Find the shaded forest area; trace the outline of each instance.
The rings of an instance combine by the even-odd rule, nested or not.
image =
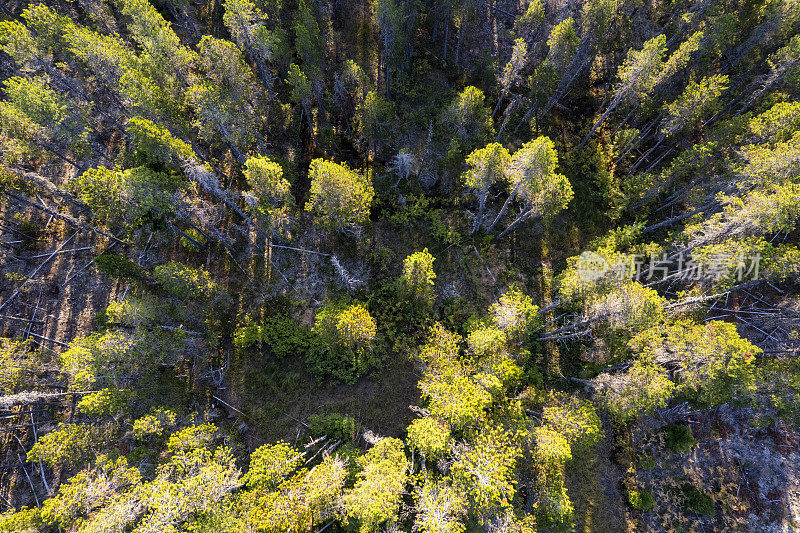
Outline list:
[[[793,531],[800,526],[800,298],[800,3],[795,0],[517,0],[152,0],[0,1],[0,532],[327,532],[516,533],[539,531]]]

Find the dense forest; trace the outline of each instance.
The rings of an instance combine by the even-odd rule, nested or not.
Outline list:
[[[800,524],[800,1],[794,0],[95,0],[0,0],[0,532],[312,532],[519,533],[539,531],[796,531]]]

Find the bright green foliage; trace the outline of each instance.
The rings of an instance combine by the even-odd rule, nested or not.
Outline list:
[[[166,292],[173,296],[184,299],[194,298],[211,299],[219,290],[217,285],[206,270],[202,268],[196,269],[180,263],[171,262],[155,267],[154,275]]]
[[[637,333],[652,328],[660,323],[663,318],[663,311],[664,299],[653,289],[643,287],[640,283],[630,282],[606,294],[591,304],[586,312],[590,319],[596,321],[595,328],[613,355],[626,349],[628,340]]]
[[[459,490],[443,482],[436,482],[429,478],[425,480],[424,484],[416,490],[415,499],[417,513],[415,523],[415,529],[423,533],[462,533],[466,530],[463,521],[466,514],[467,502]]]
[[[412,293],[422,300],[429,301],[434,298],[433,290],[434,280],[437,277],[433,270],[433,263],[435,259],[426,248],[421,251],[413,253],[404,259],[402,280],[405,285]]]
[[[309,175],[311,182],[311,187],[308,200],[305,209],[315,215],[318,223],[329,228],[345,232],[356,233],[360,232],[360,226],[368,221],[370,205],[375,193],[369,178],[351,170],[347,166],[320,159],[315,159],[310,162]]]
[[[579,43],[579,39],[575,31],[573,17],[568,17],[553,27],[547,41],[549,52],[547,58],[548,63],[558,72],[563,71],[571,60],[576,50]]]
[[[94,465],[81,471],[59,487],[58,494],[46,500],[41,509],[41,520],[46,523],[69,529],[96,509],[110,503],[118,495],[141,483],[141,477],[138,469],[129,466],[124,456],[114,460],[102,454],[97,459]]]
[[[14,341],[10,339],[0,338],[0,394],[9,394],[16,392],[28,383],[34,375],[37,366],[35,362],[34,354],[28,351],[30,347],[29,342],[24,342]]]
[[[127,130],[131,137],[133,143],[141,150],[156,157],[166,163],[171,163],[175,157],[180,162],[198,159],[196,155],[189,144],[175,137],[165,128],[149,120],[139,117],[132,117],[128,123]]]
[[[572,458],[571,448],[566,438],[556,431],[543,427],[538,427],[533,430],[534,456],[538,465],[538,474],[536,482],[537,514],[541,516],[544,523],[551,523],[557,525],[565,525],[571,522],[574,509],[573,505],[567,495],[563,477],[563,465]]]
[[[681,320],[673,325],[644,331],[632,341],[633,348],[646,359],[651,358],[657,361],[669,353],[671,359],[676,361],[680,368],[681,381],[677,384],[676,393],[683,393],[707,405],[717,405],[735,399],[743,399],[749,395],[755,376],[754,358],[761,350],[738,335],[735,325],[719,321],[712,321],[705,324],[695,324]]]
[[[230,42],[205,35],[198,45],[201,61],[205,75],[203,79],[191,86],[187,92],[187,98],[196,111],[198,119],[196,123],[202,136],[209,139],[218,134],[233,152],[234,156],[244,164],[244,156],[240,150],[247,149],[254,140],[254,132],[256,128],[256,112],[251,103],[257,95],[256,81],[250,68],[245,62],[238,48]]]
[[[292,87],[291,97],[295,103],[301,105],[302,109],[305,114],[308,121],[311,121],[310,101],[313,96],[313,87],[311,82],[303,70],[295,63],[291,63],[287,74],[286,83]]]
[[[494,133],[490,110],[484,105],[484,92],[474,86],[468,86],[454,98],[451,104],[444,112],[442,119],[445,124],[452,128],[465,147],[482,146]]]
[[[534,429],[535,450],[536,458],[546,465],[560,465],[572,459],[571,447],[568,440],[562,435],[558,431],[544,427],[538,427]]]
[[[507,338],[505,332],[494,327],[483,327],[475,330],[470,333],[467,338],[467,344],[471,353],[480,358],[496,355],[504,351]]]
[[[271,492],[256,500],[249,506],[249,521],[257,531],[266,533],[276,531],[284,533],[298,533],[309,531],[312,525],[312,519],[310,511],[303,497],[300,475],[284,482],[277,491]]]
[[[217,429],[213,424],[204,423],[206,424],[195,425],[187,427],[176,432],[171,435],[167,443],[167,449],[170,453],[178,455],[192,452],[197,449],[205,449],[210,447],[214,440]]]
[[[668,401],[672,397],[675,385],[669,378],[665,369],[657,365],[640,361],[636,361],[630,371],[620,378],[620,383],[615,383],[602,393],[601,401],[618,421],[625,423],[635,420],[638,416],[651,413],[657,408],[664,408]]]
[[[195,53],[181,44],[180,40],[171,28],[169,24],[147,0],[118,0],[122,7],[122,13],[130,17],[132,22],[130,30],[133,37],[143,49],[142,56],[146,62],[161,74],[160,80],[169,83],[178,83],[171,76],[182,78],[187,74],[189,68],[195,64],[197,57]]]
[[[664,135],[671,135],[695,126],[703,117],[711,115],[720,108],[719,97],[728,88],[728,75],[717,75],[703,78],[699,83],[691,82],[680,97],[666,107],[668,114],[665,125],[661,128]]]
[[[306,476],[303,483],[306,501],[311,511],[313,524],[319,524],[335,515],[338,503],[348,475],[347,463],[337,456],[328,456],[318,465],[313,468]]]
[[[53,50],[57,50],[61,48],[61,37],[65,31],[73,24],[69,17],[59,14],[43,3],[29,5],[22,13],[22,17],[30,29],[37,34],[37,41],[42,48]]]
[[[118,325],[130,327],[142,327],[149,328],[157,324],[166,312],[160,302],[154,298],[146,296],[140,298],[132,297],[121,301],[111,302],[106,309],[106,316],[107,324]]]
[[[486,430],[480,434],[474,446],[461,450],[451,468],[454,484],[468,495],[472,512],[483,517],[490,515],[496,509],[510,507],[516,490],[513,474],[517,460],[521,453],[520,449],[513,444],[509,435],[498,430]]]
[[[177,416],[174,411],[158,407],[152,413],[135,420],[132,426],[132,430],[134,437],[141,439],[153,435],[157,436],[162,434],[167,430],[176,425]]]
[[[74,186],[78,191],[79,197],[91,207],[96,218],[107,224],[132,229],[138,227],[147,217],[156,218],[170,214],[174,211],[172,195],[182,187],[182,178],[173,174],[157,172],[143,166],[129,169],[124,171],[99,167],[88,170],[76,178]]]
[[[548,137],[540,137],[535,140],[525,144],[517,151],[513,155],[509,164],[507,175],[512,186],[518,189],[518,194],[524,201],[528,210],[536,209],[539,214],[553,214],[565,208],[572,196],[572,189],[564,176],[554,173],[559,161],[553,142]]]
[[[277,228],[282,220],[288,216],[288,207],[294,201],[290,191],[290,184],[283,176],[283,168],[277,163],[266,157],[249,157],[245,164],[244,174],[254,196],[246,196],[245,199],[255,213],[262,216],[270,228]]]
[[[352,441],[356,441],[356,427],[355,418],[348,416],[344,416],[338,413],[333,413],[329,415],[309,415],[307,424],[312,435],[320,437],[326,435],[331,440],[340,440],[344,442]]]
[[[458,372],[462,366],[459,360],[459,344],[462,340],[458,334],[447,331],[440,323],[436,323],[430,329],[428,337],[420,352],[419,357],[432,373],[447,373]]]
[[[112,90],[118,90],[126,97],[133,100],[137,105],[147,104],[150,99],[140,100],[136,98],[152,87],[153,81],[136,71],[139,66],[138,58],[117,35],[103,35],[81,25],[69,25],[63,38],[67,44],[69,52],[99,80]]]
[[[524,373],[517,361],[503,352],[484,357],[480,362],[480,368],[483,373],[493,376],[498,380],[501,386],[500,393],[511,390],[520,383]],[[527,350],[522,354],[527,355]],[[520,359],[519,355],[515,356]]]
[[[769,143],[784,142],[790,139],[800,128],[800,102],[780,102],[771,107],[770,109],[752,118],[748,124],[748,133],[753,136],[761,142]]]
[[[223,16],[223,22],[228,29],[234,42],[251,57],[256,66],[260,76],[265,83],[271,81],[267,65],[281,45],[278,33],[271,31],[266,27],[267,17],[262,11],[257,8],[252,0],[226,0],[223,5],[225,12]]]
[[[301,473],[281,483],[276,490],[255,499],[249,506],[249,518],[252,525],[257,531],[272,532],[278,531],[303,533],[337,515],[337,509],[348,474],[346,462],[337,456],[328,456],[307,474]],[[251,503],[246,495],[245,502]]]
[[[486,415],[485,411],[492,402],[492,397],[483,385],[466,376],[439,376],[428,374],[418,383],[423,395],[429,399],[429,409],[432,416],[445,420],[455,429],[462,429],[467,426],[474,426],[484,419]]]
[[[263,204],[267,204],[277,206],[289,202],[291,197],[290,190],[290,184],[283,176],[283,170],[281,166],[267,157],[259,156],[248,158],[243,172],[247,181],[253,192]]]
[[[24,507],[16,512],[13,508],[6,512],[0,514],[0,532],[5,533],[17,533],[22,532],[35,531],[41,521],[41,511],[37,508],[30,508]]]
[[[558,162],[558,156],[553,142],[544,135],[526,143],[514,153],[506,171],[506,175],[509,182],[510,194],[503,207],[487,231],[491,230],[505,214],[513,200],[520,199],[522,208],[515,220],[499,235],[502,236],[520,223],[532,218],[553,216],[565,209],[573,196],[573,190],[567,178],[555,172]]]
[[[638,100],[650,94],[663,68],[663,57],[666,51],[666,36],[661,34],[645,42],[641,50],[629,50],[626,58],[618,71],[618,75],[621,81],[615,93],[615,98],[626,98],[631,96]]]
[[[31,33],[25,25],[17,21],[12,20],[0,22],[0,49],[9,54],[16,63],[22,68],[29,68],[29,65],[37,59],[41,54]]]
[[[483,218],[490,189],[494,184],[505,182],[505,174],[510,158],[508,150],[498,143],[491,143],[484,148],[473,151],[466,159],[467,170],[462,175],[463,184],[471,190],[478,200],[478,207],[477,212],[473,214],[473,234],[483,223]]]
[[[80,109],[52,90],[46,80],[41,77],[30,79],[19,77],[11,77],[3,82],[4,99],[0,104],[0,133],[11,138],[11,144],[3,150],[10,151],[9,155],[25,155],[38,148],[52,152],[62,158],[67,158],[71,151],[79,155],[86,149],[87,133],[85,127],[85,118]]]
[[[704,38],[704,32],[698,31],[687,38],[678,48],[666,61],[656,83],[662,83],[670,80],[672,76],[684,69],[689,63],[692,58],[701,47],[702,42]]]
[[[265,489],[269,491],[275,490],[282,481],[301,463],[302,457],[293,447],[282,441],[272,445],[264,445],[256,449],[250,456],[250,467],[243,480],[249,488]]]
[[[408,476],[407,472],[410,465],[404,454],[402,441],[392,438],[384,438],[377,443],[363,456],[357,460],[362,469],[352,490],[348,491],[342,499],[347,519],[357,525],[360,532],[365,533],[376,531],[379,526],[396,522],[402,494],[405,488]]]
[[[577,448],[592,449],[603,436],[602,425],[601,421],[595,410],[594,405],[589,401],[561,393],[552,393],[547,403],[543,409],[542,422],[547,427],[556,431],[565,438],[573,449]]]
[[[131,332],[110,330],[103,333],[95,333],[87,337],[78,338],[71,343],[69,348],[60,355],[60,361],[65,371],[72,377],[73,385],[77,390],[84,390],[96,387],[117,386],[152,373],[158,363],[172,361],[176,358],[176,353],[183,343],[183,334],[178,330],[167,332],[143,331]]]
[[[318,311],[312,331],[319,336],[323,345],[330,349],[334,358],[341,360],[341,365],[333,364],[322,365],[328,367],[333,367],[337,378],[347,381],[353,381],[359,377],[369,368],[373,341],[377,331],[377,325],[363,304],[357,303],[350,306],[340,302],[329,302]]]
[[[628,500],[631,506],[638,511],[643,512],[649,511],[655,504],[654,498],[650,492],[645,490],[638,491],[628,491]]]
[[[448,445],[450,441],[450,430],[446,425],[431,417],[426,417],[419,419],[415,419],[408,428],[407,442],[411,447],[416,449],[427,459],[434,460],[444,455],[449,450]]]
[[[539,306],[534,305],[531,298],[515,287],[513,287],[503,293],[499,300],[489,308],[489,312],[496,327],[505,332],[510,339],[519,342],[523,340],[525,335],[537,327]]]
[[[128,409],[132,395],[131,391],[123,389],[117,389],[105,388],[97,392],[83,396],[77,405],[81,413],[89,416],[101,418],[104,417],[115,417]]]
[[[592,33],[599,42],[605,41],[610,26],[614,24],[619,14],[621,3],[616,0],[590,0],[584,4],[581,14],[581,22],[583,33]]]
[[[86,458],[93,444],[99,437],[97,430],[89,424],[61,424],[58,428],[40,437],[37,442],[27,454],[28,462],[41,461],[50,466],[61,465],[69,467],[81,464]]]
[[[240,486],[240,472],[229,449],[222,447],[213,451],[203,448],[195,448],[178,452],[165,464],[159,467],[156,478],[150,483],[141,487],[137,494],[141,502],[146,506],[147,512],[134,531],[139,532],[178,531],[177,526],[191,516],[209,509],[219,500]]]
[[[330,303],[318,311],[314,327],[314,331],[329,342],[350,351],[357,352],[369,349],[377,329],[376,324],[363,304],[357,304],[346,306],[334,303]]]

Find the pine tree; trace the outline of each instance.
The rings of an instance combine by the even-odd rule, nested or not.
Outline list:
[[[343,165],[321,159],[315,159],[310,162],[309,173],[311,188],[305,210],[316,216],[315,221],[323,226],[342,232],[355,235],[360,234],[362,224],[368,221],[370,204],[374,195],[374,191],[369,179]]]

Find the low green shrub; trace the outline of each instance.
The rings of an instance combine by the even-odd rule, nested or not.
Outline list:
[[[329,441],[335,441],[340,440],[344,442],[354,442],[356,427],[354,418],[337,413],[327,415],[312,415],[308,417],[308,426],[310,431],[314,437],[319,437],[327,434]]]
[[[651,509],[655,504],[654,498],[650,492],[646,490],[642,490],[638,491],[628,491],[628,501],[633,508],[641,512],[645,512]]]
[[[697,443],[693,436],[689,427],[682,424],[674,424],[665,427],[665,443],[667,447],[677,453],[685,453],[692,449]]]
[[[702,515],[709,516],[715,515],[714,502],[712,498],[698,489],[694,485],[687,483],[680,487],[684,497],[684,503],[687,508]]]
[[[99,270],[108,276],[114,278],[129,281],[133,281],[140,280],[146,277],[145,271],[141,267],[131,260],[124,256],[117,254],[105,254],[95,257],[95,264]]]

